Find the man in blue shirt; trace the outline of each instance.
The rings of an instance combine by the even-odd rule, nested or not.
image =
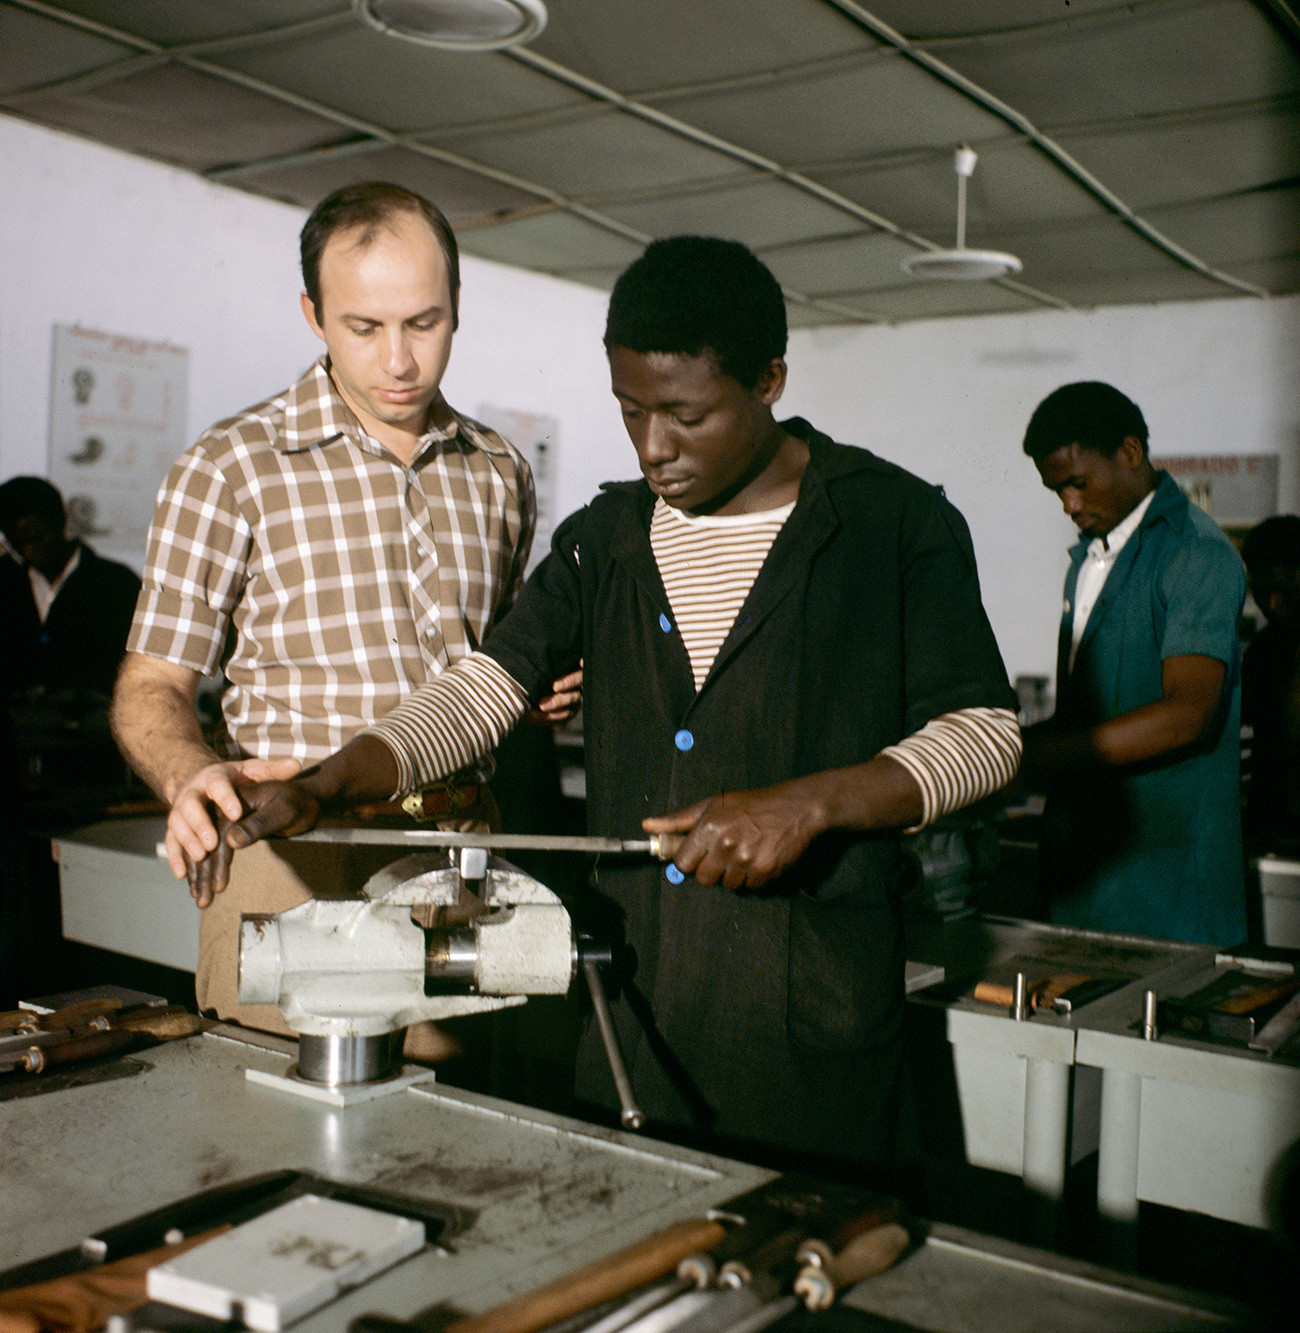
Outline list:
[[[1040,890],[1050,899],[1052,921],[1073,926],[1206,943],[1233,944],[1246,934],[1239,797],[1240,615],[1247,586],[1242,562],[1225,534],[1149,459],[1147,427],[1138,406],[1109,384],[1086,382],[1062,386],[1038,405],[1027,429],[1023,448],[1078,528],[1082,539],[1070,552],[1058,653],[1056,713],[1025,733],[1024,774],[1044,781],[1047,795],[1039,853]]]

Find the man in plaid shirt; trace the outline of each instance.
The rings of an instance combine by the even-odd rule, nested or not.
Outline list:
[[[374,183],[340,189],[314,209],[301,234],[304,315],[327,352],[294,387],[211,428],[174,466],[160,494],[150,534],[144,583],[114,700],[114,732],[125,756],[172,810],[166,848],[175,873],[216,846],[215,811],[236,819],[243,810],[231,780],[282,777],[323,757],[478,645],[515,598],[529,553],[536,516],[531,476],[526,461],[502,437],[453,411],[439,392],[458,320],[459,272],[456,241],[444,216],[429,202],[395,185]],[[239,913],[282,911],[315,894],[352,892],[393,855],[390,849],[275,848],[243,861],[224,894],[195,893],[201,914],[197,998],[201,1009],[271,1030],[286,1031],[277,1011],[239,1007],[234,996]],[[495,811],[477,768],[426,794],[424,814],[464,827],[491,821]],[[212,749],[205,740],[194,707],[201,680],[219,666],[225,671],[221,733]],[[558,717],[573,695],[551,701]]]

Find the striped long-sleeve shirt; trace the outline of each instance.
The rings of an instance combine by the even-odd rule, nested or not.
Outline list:
[[[713,661],[793,505],[757,514],[700,517],[676,510],[658,501],[651,522],[651,544],[670,604],[689,657],[697,690],[704,684]],[[400,772],[399,788],[404,792],[456,771],[493,748],[527,710],[528,701],[522,688],[491,656],[476,652],[415,694],[407,703],[371,730],[393,750]],[[918,828],[998,790],[1014,777],[1022,751],[1015,714],[1010,709],[980,707],[946,713],[882,752],[904,766],[920,788],[924,810]]]

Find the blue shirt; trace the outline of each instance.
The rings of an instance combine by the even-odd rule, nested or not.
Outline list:
[[[1246,929],[1240,813],[1240,654],[1238,625],[1246,588],[1245,568],[1230,541],[1211,519],[1187,500],[1169,475],[1163,473],[1143,521],[1121,551],[1092,612],[1071,668],[1068,664],[1074,591],[1087,543],[1072,547],[1058,657],[1057,720],[1069,727],[1089,727],[1163,698],[1161,671],[1165,658],[1199,654],[1223,662],[1227,669],[1220,705],[1207,737],[1194,746],[1145,764],[1062,775],[1048,788],[1039,870],[1051,899],[1053,922],[1087,928],[1225,945],[1245,939]]]

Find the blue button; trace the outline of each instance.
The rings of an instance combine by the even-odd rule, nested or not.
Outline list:
[[[669,863],[665,871],[666,878],[673,884],[680,884],[684,881],[685,877],[684,873],[674,863]]]
[[[665,614],[661,613],[659,620],[659,624],[663,632],[668,633],[672,631],[672,623]]]
[[[675,734],[674,743],[679,750],[684,752],[690,750],[694,744],[694,738],[692,734],[689,730],[682,729]]]

